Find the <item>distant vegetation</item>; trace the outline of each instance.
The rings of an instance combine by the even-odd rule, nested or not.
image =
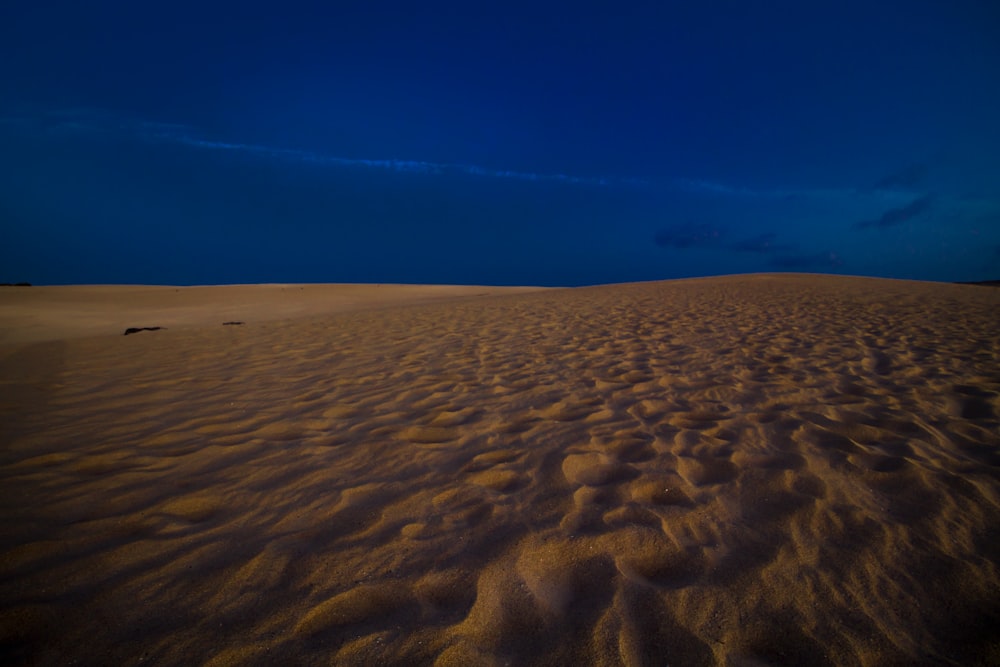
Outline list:
[[[18,283],[0,283],[0,287],[28,287],[32,286],[31,283],[25,282],[20,282]]]

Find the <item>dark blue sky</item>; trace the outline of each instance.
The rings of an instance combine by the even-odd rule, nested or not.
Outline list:
[[[760,271],[810,271],[938,280],[1000,278],[1000,7],[992,0],[848,2],[377,2],[58,2],[9,0],[0,6],[0,281],[59,283],[407,282],[572,285]]]

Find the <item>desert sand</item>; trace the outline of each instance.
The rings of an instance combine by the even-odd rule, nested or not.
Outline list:
[[[0,298],[0,663],[29,665],[520,665],[807,665],[1000,665],[1000,290],[990,287],[806,275],[756,275],[555,290],[315,286],[2,288]],[[166,326],[122,337],[129,327]]]

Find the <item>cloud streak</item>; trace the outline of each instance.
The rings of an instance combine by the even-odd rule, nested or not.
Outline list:
[[[858,230],[892,227],[922,215],[932,207],[931,197],[909,189],[927,180],[927,166],[915,164],[885,175],[871,188],[848,188],[749,187],[704,179],[679,178],[651,181],[613,176],[595,176],[498,168],[477,164],[389,158],[361,158],[241,141],[233,141],[206,133],[186,124],[153,121],[96,108],[45,109],[21,107],[0,114],[0,126],[56,138],[77,136],[109,140],[127,139],[153,145],[173,145],[196,151],[267,161],[274,161],[359,172],[369,171],[432,177],[461,177],[586,188],[620,188],[676,194],[711,200],[767,206],[784,206],[786,202],[844,210],[848,226]],[[779,243],[774,234],[759,234],[755,237],[734,241],[720,241],[723,229],[705,230],[686,225],[658,230],[654,241],[663,248],[722,247],[735,252],[774,255],[794,251],[793,247]],[[850,224],[873,208],[884,212],[873,218]],[[934,198],[933,206],[948,209],[950,199]]]
[[[859,222],[854,225],[854,229],[882,228],[896,226],[919,216],[931,208],[932,204],[932,199],[930,195],[924,195],[904,206],[887,210],[879,218]]]
[[[658,247],[683,250],[694,249],[711,249],[728,250],[733,252],[757,254],[766,257],[768,266],[783,270],[828,270],[843,266],[844,261],[836,252],[828,251],[810,253],[799,251],[799,247],[795,244],[779,242],[779,236],[773,232],[766,232],[736,241],[727,241],[725,229],[704,223],[693,222],[673,225],[657,232],[653,240]]]
[[[500,169],[474,164],[446,163],[418,160],[352,158],[305,150],[282,148],[250,143],[225,141],[206,137],[189,125],[138,120],[98,109],[82,108],[50,111],[33,114],[17,114],[0,118],[0,122],[39,127],[49,134],[123,135],[146,142],[176,144],[199,150],[221,152],[321,166],[385,171],[399,173],[433,175],[460,175],[482,178],[595,187],[618,186],[644,186],[647,182],[637,179]]]
[[[763,201],[797,200],[804,199],[833,200],[856,199],[859,193],[857,189],[835,188],[756,188],[733,185],[721,182],[699,179],[677,178],[670,182],[671,187],[676,191],[707,197]],[[878,191],[879,199],[894,201],[907,194],[892,190]]]
[[[349,158],[301,150],[276,148],[260,145],[206,140],[191,136],[158,133],[150,136],[154,138],[206,150],[223,151],[283,159],[318,165],[349,168],[361,168],[402,173],[439,175],[456,174],[478,177],[537,182],[550,182],[586,186],[607,186],[617,184],[636,184],[635,180],[604,177],[585,177],[559,173],[543,173],[513,170],[503,170],[474,165],[455,163],[441,163],[417,160]]]

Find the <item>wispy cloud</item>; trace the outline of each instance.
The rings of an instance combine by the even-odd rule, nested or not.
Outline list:
[[[866,229],[876,227],[889,227],[898,225],[915,218],[919,216],[931,208],[932,204],[932,197],[929,195],[925,195],[914,200],[905,206],[889,209],[876,219],[869,220],[858,222],[853,227],[857,229]]]
[[[50,134],[69,133],[93,135],[122,135],[146,142],[167,143],[181,145],[194,149],[297,162],[320,166],[388,171],[400,173],[443,175],[447,174],[542,183],[548,182],[579,186],[641,186],[646,184],[639,179],[502,169],[473,164],[397,159],[371,159],[344,157],[321,152],[284,148],[251,143],[227,141],[208,136],[190,125],[140,120],[98,109],[81,108],[47,111],[31,114],[17,114],[3,117],[4,121],[19,124],[30,124]]]
[[[670,187],[676,191],[713,199],[725,199],[755,201],[791,201],[856,202],[860,200],[871,200],[893,204],[911,199],[916,194],[909,190],[896,188],[876,189],[803,187],[771,187],[759,188],[736,185],[715,181],[699,179],[677,178],[670,182]]]
[[[405,173],[443,175],[448,174],[459,174],[478,177],[507,179],[536,182],[555,182],[573,185],[596,186],[606,186],[614,184],[635,184],[633,180],[617,179],[606,177],[589,177],[558,173],[545,173],[514,170],[504,170],[475,165],[456,163],[443,163],[417,160],[349,158],[303,150],[277,148],[261,145],[210,140],[187,135],[154,133],[155,138],[204,150],[223,151],[276,158],[319,165],[350,168],[361,168]]]
[[[781,188],[757,188],[735,185],[716,181],[700,179],[679,178],[673,180],[672,185],[674,189],[688,193],[716,197],[748,199],[787,199],[799,197],[825,197],[838,196],[844,193],[840,190],[815,188],[809,189]]]
[[[755,190],[751,188],[740,187],[714,181],[698,179],[678,178],[673,181],[674,187],[687,192],[710,195],[719,195],[729,197],[749,197],[753,198],[773,196],[769,191]]]
[[[767,265],[778,269],[789,270],[833,269],[843,265],[844,261],[837,253],[829,251],[815,252],[802,252],[796,244],[781,242],[777,233],[765,232],[754,236],[733,241],[728,240],[726,230],[717,226],[705,223],[691,222],[671,226],[658,231],[653,240],[660,247],[682,250],[693,249],[713,249],[761,255],[767,257]]]
[[[235,140],[207,133],[190,125],[152,120],[95,108],[43,109],[22,107],[14,110],[0,110],[0,127],[55,136],[84,136],[110,140],[124,138],[146,143],[182,146],[192,150],[356,171],[376,171],[429,176],[454,176],[595,188],[613,187],[671,193],[714,201],[782,207],[791,202],[827,213],[841,211],[846,224],[863,219],[852,226],[856,229],[882,228],[900,224],[923,214],[932,206],[931,197],[911,188],[926,181],[927,167],[918,163],[885,175],[870,187],[754,187],[705,179],[679,178],[654,181],[607,175],[587,175],[519,169],[503,169],[481,164],[384,157],[363,158]],[[663,248],[723,247],[736,252],[776,255],[794,250],[789,245],[780,243],[773,234],[759,234],[755,237],[732,241],[723,240],[721,228],[708,229],[688,224],[662,229],[655,236],[655,243]],[[995,208],[995,202],[971,203],[937,196],[932,203],[940,213],[961,209],[967,216],[972,208]]]

